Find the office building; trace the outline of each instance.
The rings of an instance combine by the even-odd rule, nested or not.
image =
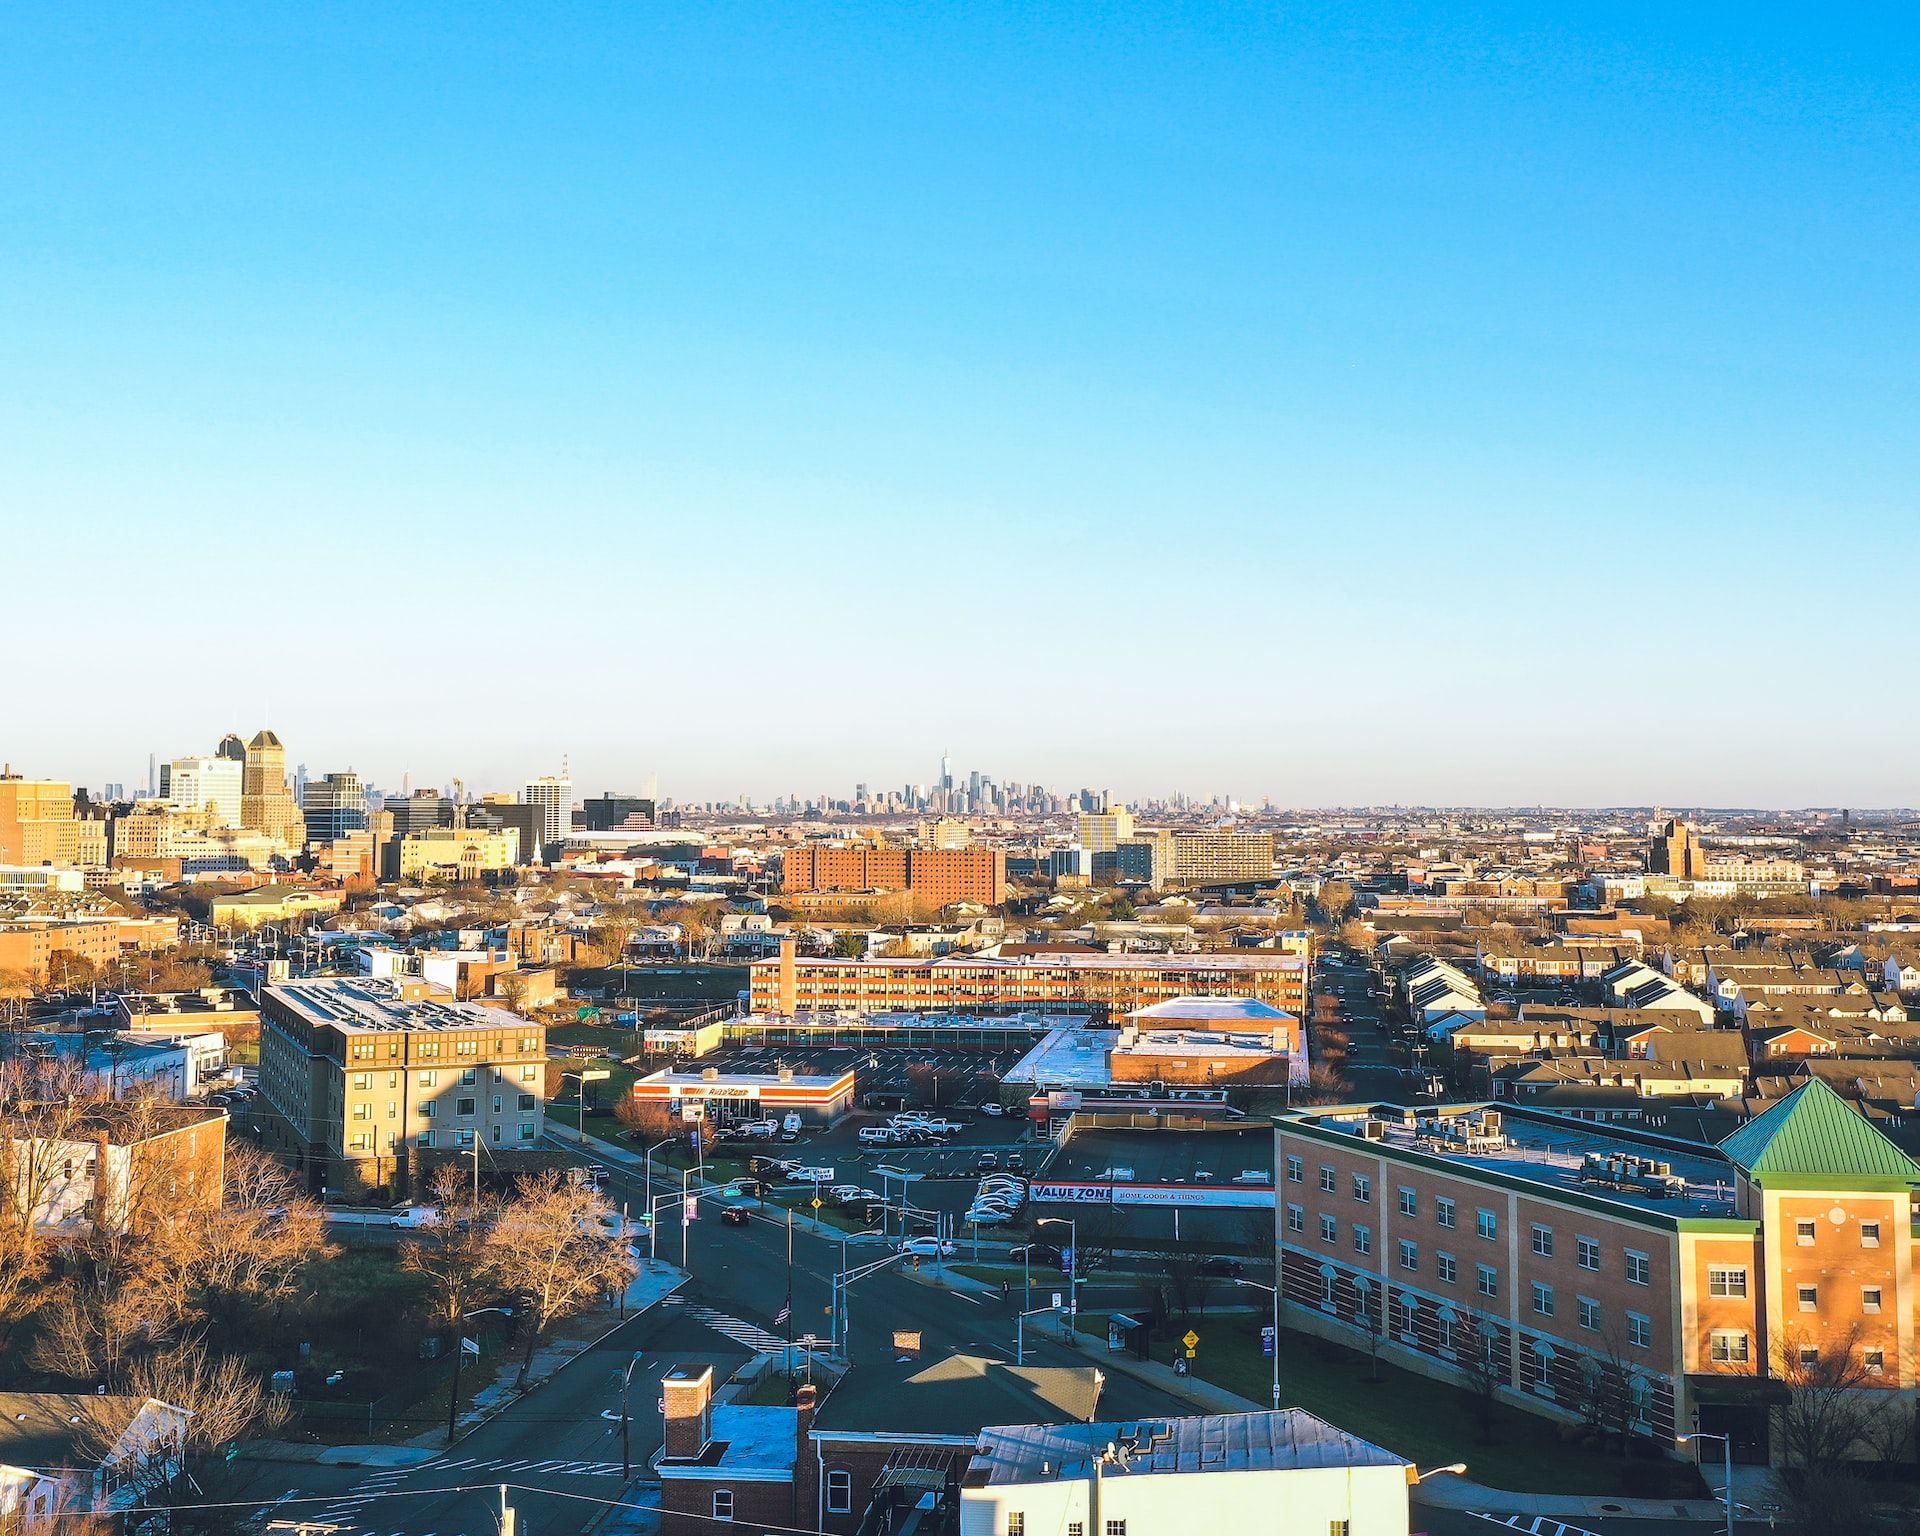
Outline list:
[[[652,827],[655,814],[655,801],[650,797],[616,794],[608,790],[600,796],[583,800],[584,831],[601,832],[619,829],[646,830]]]
[[[66,867],[93,868],[104,866],[107,858],[105,822],[75,818],[72,785],[59,781],[30,780],[8,771],[0,774],[0,863],[22,866],[49,864]]]
[[[161,764],[161,798],[175,804],[200,826],[241,828],[245,825],[242,818],[245,765],[225,755],[180,758]]]
[[[392,845],[397,851],[397,877],[412,882],[432,875],[458,881],[472,881],[513,869],[519,862],[519,833],[513,829],[495,830],[445,827],[428,829],[399,839]]]
[[[783,941],[780,957],[756,962],[750,967],[749,1002],[752,1013],[790,1016],[802,1013],[926,1013],[989,1014],[1025,1011],[1073,1014],[1099,1021],[1179,997],[1252,998],[1297,1017],[1305,1017],[1307,980],[1311,966],[1310,943],[1302,934],[1299,949],[1161,956],[1094,953],[960,954],[928,959],[877,959],[799,958],[791,941]]]
[[[391,829],[393,837],[398,838],[433,828],[452,825],[452,803],[444,798],[437,789],[414,789],[407,795],[388,797],[383,801],[383,812],[392,818]]]
[[[1918,1387],[1914,1343],[1920,1293],[1913,1264],[1919,1167],[1817,1077],[1714,1146],[1521,1108],[1354,1106],[1294,1111],[1276,1120],[1277,1233],[1285,1298],[1295,1326],[1352,1344],[1373,1334],[1383,1357],[1440,1379],[1468,1383],[1476,1356],[1490,1359],[1502,1400],[1575,1423],[1603,1396],[1620,1403],[1634,1428],[1662,1448],[1693,1428],[1733,1437],[1736,1460],[1768,1460],[1771,1407],[1790,1363],[1852,1347],[1869,1394],[1911,1407]]]
[[[1080,812],[1076,819],[1076,842],[1095,854],[1111,852],[1134,834],[1134,820],[1130,811],[1122,805],[1107,811]]]
[[[306,781],[302,802],[302,808],[308,838],[315,844],[323,845],[368,827],[368,815],[364,787],[357,773],[347,770],[327,773],[322,779]]]
[[[304,818],[288,787],[284,747],[274,732],[262,728],[246,746],[244,759],[241,825],[275,839],[296,850],[304,845],[307,835]]]
[[[308,1190],[361,1193],[409,1178],[425,1151],[503,1152],[535,1147],[542,1132],[546,1051],[543,1025],[501,1009],[450,1000],[421,982],[328,978],[268,987],[261,995],[260,1086],[265,1147],[300,1167]]]
[[[545,858],[547,847],[563,840],[572,829],[573,784],[569,778],[545,775],[527,782],[522,795],[522,803],[541,808],[536,843],[525,850],[528,861]]]

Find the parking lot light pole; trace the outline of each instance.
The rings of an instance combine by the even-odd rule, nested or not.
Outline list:
[[[647,1196],[651,1201],[653,1180],[652,1175],[652,1156],[655,1151],[671,1143],[676,1138],[669,1136],[647,1148],[644,1154],[644,1179]]]

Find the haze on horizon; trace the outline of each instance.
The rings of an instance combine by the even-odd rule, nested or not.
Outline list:
[[[0,353],[0,507],[17,665],[0,695],[0,738],[15,770],[100,784],[270,721],[309,770],[507,789],[570,758],[582,792],[658,785],[680,801],[929,780],[942,750],[1002,780],[1309,804],[1881,806],[1911,802],[1920,715],[1900,704],[1919,531],[1920,175],[1911,111],[1919,30],[1901,13],[1552,15],[1226,6],[1195,13],[853,6],[810,12],[714,7],[127,12],[27,4],[0,16]]]

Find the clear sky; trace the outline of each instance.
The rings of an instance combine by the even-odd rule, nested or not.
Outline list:
[[[55,5],[0,10],[0,520],[9,636],[0,739],[16,767],[98,784],[269,720],[310,768],[499,785],[571,760],[583,788],[660,786],[681,799],[929,779],[942,749],[1001,778],[1323,802],[1913,803],[1920,714],[1910,701],[1920,427],[1920,25],[1910,8],[1354,6]]]

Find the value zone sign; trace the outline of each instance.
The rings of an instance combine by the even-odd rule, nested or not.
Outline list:
[[[1083,1203],[1128,1206],[1236,1209],[1274,1209],[1275,1197],[1272,1188],[1259,1186],[1152,1184],[1116,1184],[1037,1181],[1030,1185],[1029,1196],[1033,1201],[1075,1204]]]

